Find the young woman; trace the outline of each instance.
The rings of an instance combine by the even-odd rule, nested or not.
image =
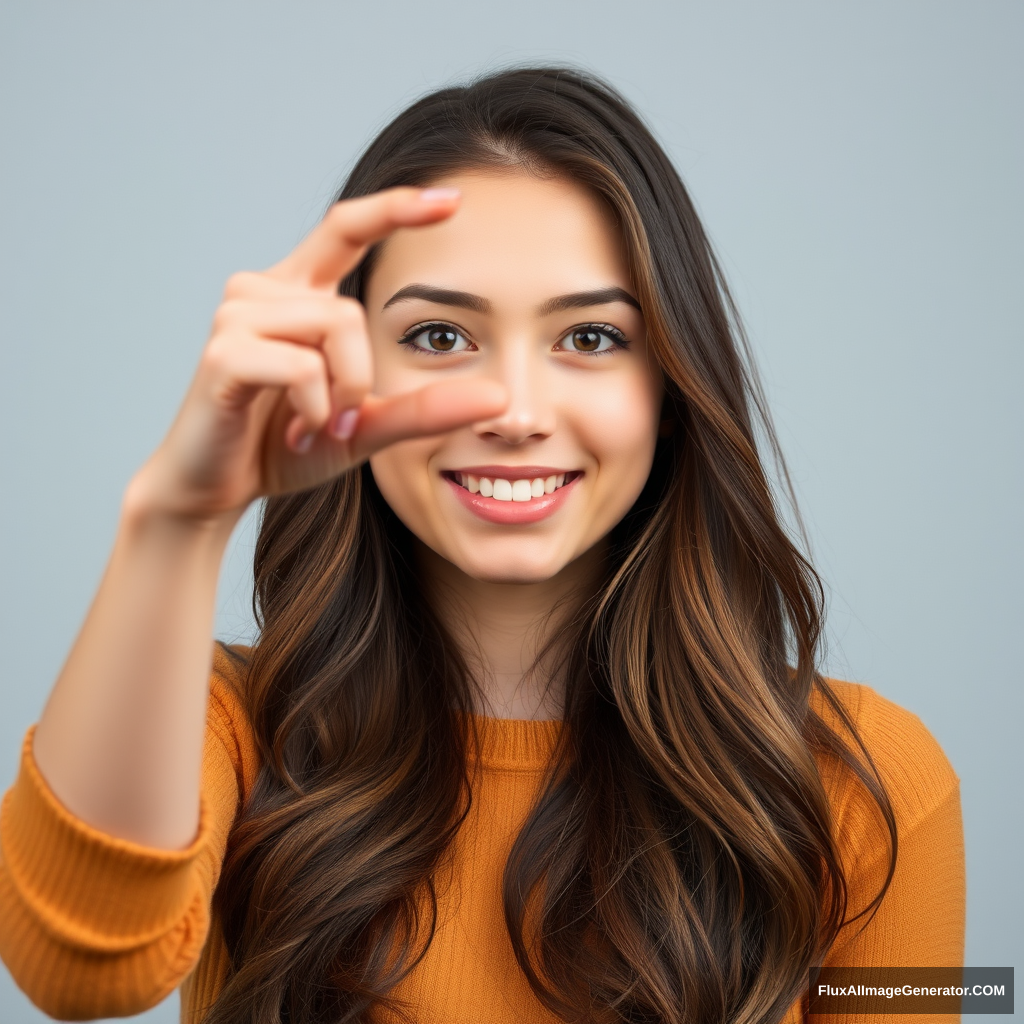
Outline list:
[[[231,277],[195,378],[168,436],[127,488],[117,542],[95,601],[39,723],[26,736],[20,773],[3,806],[0,952],[19,984],[50,1015],[78,1019],[139,1013],[182,984],[182,1020],[206,1024],[347,1022],[763,1022],[804,1019],[809,971],[822,965],[956,965],[963,961],[963,871],[957,777],[921,723],[863,686],[824,680],[814,664],[822,620],[820,584],[783,529],[755,443],[759,413],[728,296],[704,233],[678,175],[641,121],[609,87],[574,70],[514,69],[424,98],[402,114],[371,144],[321,225],[277,266]],[[255,560],[256,645],[212,650],[210,633],[219,563],[230,534],[248,504],[266,498]]]

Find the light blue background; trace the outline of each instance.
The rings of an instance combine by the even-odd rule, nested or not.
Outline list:
[[[497,63],[534,58],[582,63],[608,76],[644,112],[684,175],[722,257],[749,327],[812,539],[814,557],[831,588],[831,671],[869,684],[919,714],[942,743],[962,779],[969,869],[968,964],[1012,965],[1021,963],[1021,571],[1022,129],[1024,7],[1019,2],[923,0],[812,2],[470,2],[65,2],[7,0],[0,9],[0,401],[2,585],[0,592],[0,790],[13,779],[22,734],[37,717],[99,578],[111,542],[123,486],[165,431],[189,380],[226,275],[278,260],[313,225],[354,157],[388,117],[423,91]],[[222,636],[247,635],[251,522],[241,528],[224,572],[218,627]],[[13,1024],[43,1020],[0,970],[0,1021]],[[177,1021],[176,995],[141,1019]]]

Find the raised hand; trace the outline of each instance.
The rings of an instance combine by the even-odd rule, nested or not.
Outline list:
[[[398,228],[429,224],[450,216],[458,207],[458,194],[452,190],[397,188],[369,196],[340,202],[286,258],[263,273],[237,273],[228,282],[198,369],[170,432],[131,484],[130,495],[149,508],[191,519],[235,519],[254,498],[312,487],[360,463],[376,450],[408,437],[442,433],[498,414],[507,400],[501,385],[485,379],[448,380],[404,395],[373,396],[373,360],[365,313],[357,300],[337,295],[338,282],[358,264],[370,246]]]

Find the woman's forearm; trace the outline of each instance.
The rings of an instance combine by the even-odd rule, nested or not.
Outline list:
[[[154,512],[128,488],[110,561],[84,624],[55,685],[34,736],[36,763],[56,796],[71,813],[103,832],[155,848],[182,849],[195,838],[198,822],[201,763],[212,649],[212,629],[219,569],[234,521],[191,521]]]
[[[363,306],[338,292],[339,281],[356,267],[369,246],[398,228],[433,224],[454,214],[459,194],[451,190],[398,188],[338,203],[292,254],[265,272],[235,274],[229,280],[192,383],[166,437],[128,487],[113,553],[93,604],[37,727],[33,750],[41,773],[70,812],[106,833],[164,849],[182,849],[195,837],[217,578],[230,531],[253,499],[315,487],[353,468],[382,447],[410,437],[431,436],[492,417],[508,404],[503,387],[485,378],[434,381],[413,392],[373,396],[372,349]]]

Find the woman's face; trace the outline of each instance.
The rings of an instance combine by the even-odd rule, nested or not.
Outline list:
[[[382,395],[412,390],[446,376],[491,377],[506,387],[510,403],[500,416],[444,435],[398,443],[371,456],[370,466],[385,500],[418,539],[469,576],[484,581],[528,583],[549,579],[607,535],[634,503],[650,472],[659,423],[663,383],[647,347],[644,321],[630,281],[623,244],[611,214],[587,191],[562,179],[542,179],[519,171],[462,172],[434,184],[460,188],[463,202],[453,218],[431,226],[400,230],[388,240],[368,281],[365,299],[375,360],[375,392]]]

